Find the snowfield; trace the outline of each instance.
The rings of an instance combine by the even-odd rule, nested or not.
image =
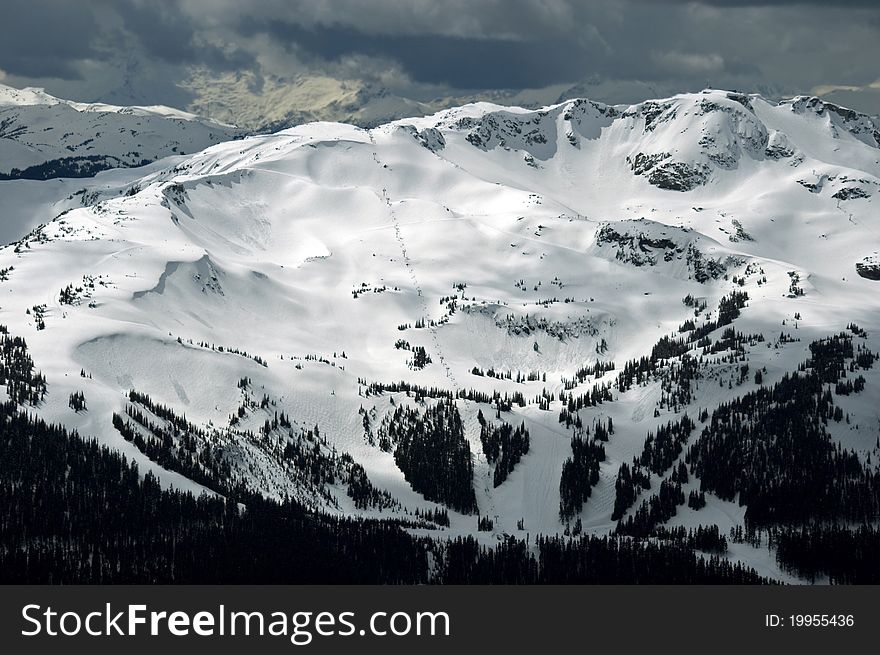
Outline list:
[[[162,159],[143,168],[108,171],[89,179],[0,182],[6,244],[0,253],[0,324],[24,339],[49,388],[45,400],[29,410],[118,449],[174,487],[202,491],[212,486],[160,465],[114,427],[113,414],[125,416],[132,389],[187,420],[198,452],[207,445],[225,454],[226,478],[277,498],[296,497],[309,506],[350,515],[407,517],[444,506],[416,490],[378,437],[382,425],[400,405],[421,409],[440,401],[401,391],[369,392],[369,385],[399,383],[456,393],[521,394],[525,402],[500,411],[492,402],[456,400],[470,449],[478,514],[493,520],[492,529],[477,532],[477,515],[452,510],[440,536],[475,534],[489,544],[503,535],[554,534],[576,529],[599,534],[614,530],[615,482],[621,465],[641,455],[648,433],[686,414],[702,428],[699,414],[756,389],[755,371],[763,371],[763,385],[776,383],[810,356],[809,343],[857,325],[867,333],[856,342],[880,352],[880,130],[866,117],[806,97],[780,103],[714,90],[624,107],[574,100],[534,111],[479,103],[365,130],[344,124],[312,123],[271,134],[230,141],[232,129],[152,107],[132,111],[51,101],[36,91],[4,91],[0,97],[1,147],[2,173],[63,157],[69,141],[77,156],[95,152],[126,165]],[[663,336],[680,337],[679,325],[718,319],[719,301],[735,290],[749,295],[734,328],[764,338],[745,344],[746,378],[739,362],[705,361],[689,402],[665,403],[661,375],[621,392],[615,382],[626,361],[646,357]],[[613,399],[576,411],[584,427],[614,421],[596,484],[575,517],[560,519],[560,476],[575,430],[560,421],[559,393],[579,395],[607,382]],[[346,452],[389,503],[358,507],[347,492],[348,463],[331,483],[304,481],[277,451],[317,425],[316,450],[331,461]],[[880,379],[877,366],[863,371],[865,390],[839,399],[848,421],[828,424],[832,437],[867,463],[880,457]],[[479,411],[491,422],[528,428],[530,447],[498,487],[480,437]],[[743,523],[745,508],[707,492],[705,508],[680,507],[668,526],[718,525],[723,534]],[[789,581],[765,548],[733,543],[729,555],[764,574]],[[44,124],[75,132],[77,136],[33,136]],[[69,395],[82,391],[88,408],[77,413],[68,406]],[[576,377],[577,370],[614,361],[615,369]],[[656,476],[629,512],[652,494],[667,475]],[[431,360],[421,368],[413,362],[419,345]],[[276,425],[279,414],[290,418],[290,427]],[[693,475],[683,492],[701,487]]]

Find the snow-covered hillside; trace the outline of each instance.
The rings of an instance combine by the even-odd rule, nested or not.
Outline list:
[[[576,99],[535,111],[478,103],[368,129],[333,123],[311,123],[273,134],[222,143],[133,174],[103,174],[55,205],[35,192],[27,211],[56,216],[0,252],[0,322],[26,343],[48,391],[31,410],[110,444],[175,486],[221,492],[235,484],[344,514],[435,518],[444,535],[477,534],[488,543],[504,534],[606,532],[638,513],[641,502],[674,487],[694,502],[678,502],[651,525],[717,525],[724,535],[760,504],[739,504],[773,469],[743,462],[732,489],[714,481],[708,461],[740,462],[713,441],[724,420],[723,405],[830,362],[821,377],[842,413],[812,427],[815,438],[853,450],[861,466],[874,467],[880,455],[880,377],[871,353],[880,351],[880,222],[875,205],[880,189],[880,135],[870,119],[811,98],[773,104],[759,97],[709,90],[625,107]],[[765,549],[737,542],[729,552],[766,575],[785,578]],[[622,465],[639,468],[647,483],[626,504]],[[92,116],[68,105],[40,105],[40,112]],[[736,411],[746,423],[757,420],[755,395]],[[147,113],[94,115],[102,120],[155,120]],[[782,412],[787,401],[777,395],[767,411]]]
[[[0,84],[0,180],[25,178],[41,180],[62,177],[84,177],[109,168],[139,166],[171,155],[193,153],[215,143],[229,140],[239,134],[235,128],[204,120],[192,114],[162,106],[140,107],[121,107],[97,103],[79,103],[56,98],[37,88],[17,89]]]

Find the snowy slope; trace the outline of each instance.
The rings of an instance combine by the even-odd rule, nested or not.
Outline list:
[[[162,106],[140,107],[121,107],[97,103],[87,104],[58,99],[39,89],[29,88],[20,90],[0,84],[0,179],[20,178],[43,179],[58,177],[83,177],[108,168],[138,166],[172,155],[196,152],[212,144],[236,137],[238,131],[233,127],[203,120],[192,114]]]
[[[766,368],[764,384],[776,382],[807,358],[809,342],[839,332],[853,321],[868,332],[858,343],[880,351],[880,274],[880,221],[874,205],[880,186],[880,156],[876,128],[868,119],[810,99],[773,104],[755,96],[709,91],[623,107],[573,100],[536,111],[479,103],[365,130],[337,123],[311,123],[274,134],[223,143],[130,176],[104,174],[53,209],[60,215],[0,252],[0,269],[12,268],[0,284],[0,323],[26,338],[37,368],[47,376],[49,393],[35,411],[117,447],[172,484],[200,488],[177,473],[164,471],[114,428],[111,415],[124,412],[133,388],[202,429],[196,440],[226,453],[230,478],[277,497],[289,495],[332,511],[373,515],[390,512],[404,516],[440,506],[418,492],[376,438],[384,421],[400,406],[423,407],[405,392],[367,393],[370,383],[406,383],[453,392],[521,393],[527,402],[498,413],[490,403],[457,400],[471,452],[477,510],[495,521],[487,540],[504,533],[560,533],[573,523],[560,520],[560,471],[571,452],[572,429],[561,423],[559,393],[588,393],[595,383],[612,383],[625,361],[650,355],[655,343],[695,316],[686,296],[705,306],[697,320],[718,317],[718,300],[735,290],[749,293],[736,330],[766,338],[745,346],[750,371]],[[687,411],[691,417],[758,387],[752,378],[739,379],[740,363],[708,362],[690,402],[670,407],[659,379],[612,393],[614,400],[577,412],[586,427],[612,419],[615,427],[596,487],[577,515],[586,531],[611,530],[617,470],[641,452],[648,433]],[[315,425],[321,434],[314,448],[329,460],[347,452],[391,504],[357,509],[345,490],[351,464],[339,463],[338,479],[326,485],[309,485],[276,453]],[[841,400],[851,420],[829,428],[835,438],[865,458],[876,451],[880,382],[876,367],[865,372],[866,390]],[[479,411],[496,423],[526,424],[531,447],[499,487],[480,440]],[[670,524],[717,524],[724,531],[743,522],[744,507],[710,496],[705,509],[681,508]],[[735,556],[778,576],[765,551],[738,544]],[[579,368],[613,360],[618,369],[565,386]],[[450,534],[476,533],[476,517],[450,510]],[[414,347],[423,346],[432,361],[421,369],[411,365]],[[74,413],[67,397],[82,390],[89,409]],[[260,430],[280,413],[291,418],[291,427]],[[45,211],[46,200],[35,193],[31,211]],[[554,398],[546,407],[535,400],[544,392]]]

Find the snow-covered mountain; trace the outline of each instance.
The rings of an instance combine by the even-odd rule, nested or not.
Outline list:
[[[852,452],[863,474],[877,465],[880,383],[873,353],[880,351],[880,133],[870,118],[810,97],[774,104],[754,95],[707,91],[627,106],[609,106],[581,99],[533,110],[478,103],[365,129],[337,123],[312,123],[272,134],[231,141],[141,171],[102,175],[47,209],[29,209],[58,215],[0,252],[0,324],[25,339],[35,367],[46,377],[46,394],[30,410],[117,448],[171,485],[220,493],[235,485],[346,515],[428,518],[441,536],[475,533],[488,542],[510,533],[607,532],[633,518],[629,528],[717,525],[723,534],[764,511],[783,517],[786,480],[798,479],[807,498],[830,476],[831,459],[785,464],[788,450],[755,427],[815,399],[815,420],[801,429],[829,459],[835,443]],[[747,562],[762,574],[787,578],[765,548],[735,542],[726,556]],[[723,440],[732,410],[740,439]],[[711,467],[714,461],[733,467],[727,478]]]
[[[140,166],[171,155],[197,152],[213,144],[229,140],[241,133],[236,128],[202,119],[192,114],[162,106],[138,107],[121,107],[99,103],[80,103],[59,99],[35,88],[17,89],[0,84],[0,180],[17,179],[45,179],[63,177],[86,177],[109,168]]]

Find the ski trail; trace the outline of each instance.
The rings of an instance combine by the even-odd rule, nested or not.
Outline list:
[[[437,332],[436,326],[432,324],[427,298],[420,284],[411,259],[408,254],[406,243],[401,230],[401,225],[396,214],[391,198],[388,194],[387,187],[382,187],[380,197],[388,208],[389,216],[391,220],[396,240],[400,249],[405,267],[422,306],[425,326],[429,331],[434,345],[434,350],[454,391],[459,389],[455,376],[445,357]],[[378,156],[374,137],[372,132],[367,132],[372,146],[372,157],[375,163],[385,170],[384,166]]]

